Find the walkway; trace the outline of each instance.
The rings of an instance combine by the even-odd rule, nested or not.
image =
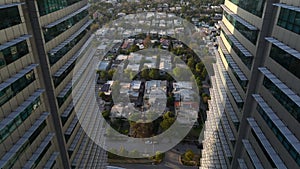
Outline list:
[[[161,164],[155,165],[151,165],[133,164],[118,164],[115,166],[125,167],[123,168],[130,169],[197,169],[200,167],[196,166],[185,166],[181,164],[180,165],[179,159],[180,155],[184,153],[186,150],[190,149],[195,153],[200,153],[200,151],[195,145],[191,144],[183,144],[181,143],[174,148],[166,153],[165,152],[165,156],[164,160]]]

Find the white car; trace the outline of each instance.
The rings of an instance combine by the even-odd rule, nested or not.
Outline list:
[[[150,155],[146,153],[142,154],[143,157],[150,157]]]
[[[152,141],[148,140],[144,142],[146,143],[144,144],[152,144]]]

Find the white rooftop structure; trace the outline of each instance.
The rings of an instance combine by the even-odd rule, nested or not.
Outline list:
[[[128,57],[129,62],[134,63],[140,63],[140,62],[144,56],[136,53],[130,53],[130,55]]]
[[[147,68],[156,68],[156,64],[154,63],[144,63],[144,66],[147,66]]]
[[[163,71],[168,71],[172,69],[172,67],[171,60],[167,59],[163,59],[163,57],[160,62],[159,69]]]
[[[128,59],[128,55],[123,55],[121,54],[117,56],[116,60],[124,60]]]
[[[146,93],[149,94],[151,90],[159,89],[166,90],[166,87],[167,81],[155,80],[150,80],[152,81],[147,81],[145,84],[145,95]]]
[[[128,94],[129,88],[130,90],[130,83],[121,82],[120,85],[120,94]]]
[[[153,63],[156,63],[157,59],[157,58],[156,54],[155,56],[149,56],[145,57],[145,60],[150,61]]]
[[[141,83],[143,82],[136,80],[135,80],[131,82],[130,86],[132,90],[139,90],[141,87]]]
[[[138,72],[139,70],[140,65],[138,64],[129,64],[127,67],[127,69],[129,69],[135,72]]]
[[[184,102],[188,102],[195,101],[194,96],[195,96],[195,92],[192,90],[187,89],[184,89],[174,92],[174,97],[178,99],[177,100],[183,101]]]
[[[190,91],[193,87],[193,83],[191,82],[185,81],[181,81],[179,82],[173,83],[173,87],[175,91],[177,91],[183,89],[190,89]]]

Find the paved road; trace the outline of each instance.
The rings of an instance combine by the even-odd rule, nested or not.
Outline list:
[[[193,152],[198,153],[200,153],[196,146],[192,144],[179,144],[174,148],[166,153],[165,152],[165,157],[163,162],[160,164],[156,165],[152,165],[134,164],[119,164],[115,166],[118,166],[123,167],[127,169],[197,169],[200,167],[196,166],[185,166],[181,164],[180,165],[179,159],[180,155],[184,153],[185,151],[189,149],[193,150]]]

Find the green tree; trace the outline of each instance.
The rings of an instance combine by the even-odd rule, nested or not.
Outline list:
[[[174,114],[170,111],[166,112],[163,116],[163,119],[166,119],[174,117]]]
[[[175,67],[173,70],[173,73],[177,81],[178,80],[188,81],[190,80],[190,76],[192,76],[192,74],[188,68]]]
[[[102,116],[106,119],[108,119],[110,115],[110,111],[106,110],[105,109],[102,113]]]
[[[186,151],[184,155],[185,159],[189,161],[193,160],[194,156],[194,155],[193,151],[189,150],[187,151]]]
[[[139,47],[138,46],[134,44],[134,45],[131,46],[128,50],[129,53],[133,53],[138,51],[139,49]]]
[[[130,71],[130,79],[133,80],[135,78],[136,74],[136,73],[132,71],[131,73]]]
[[[167,99],[167,106],[169,107],[173,106],[174,102],[174,100],[173,96],[168,96]]]
[[[160,126],[164,131],[168,129],[175,121],[175,118],[173,113],[169,111],[167,112],[163,115],[163,120],[160,124]]]
[[[102,100],[105,100],[106,96],[104,92],[99,92],[99,98],[100,96]]]
[[[110,69],[108,72],[108,79],[111,80],[112,80],[114,74],[116,70],[114,69]]]
[[[149,70],[146,65],[142,70],[141,73],[141,77],[145,79],[148,79],[149,77]]]
[[[200,77],[203,81],[207,75],[207,73],[206,69],[202,69],[204,70],[201,72],[201,75]]]
[[[161,161],[163,158],[163,153],[162,153],[159,151],[157,151],[155,157],[156,162],[157,161]]]
[[[175,118],[173,117],[165,119],[160,123],[160,126],[163,130],[164,131],[168,129],[175,121]]]
[[[195,68],[196,72],[201,73],[202,72],[204,68],[204,64],[202,62],[198,62],[200,63],[197,63],[195,67],[196,69]]]
[[[210,98],[210,96],[205,93],[202,93],[202,96],[201,96],[204,103],[207,103]]]
[[[102,79],[106,79],[107,77],[107,72],[105,71],[101,71],[100,74],[100,78]]]
[[[188,60],[187,64],[190,69],[193,70],[194,70],[195,64],[194,58],[192,57],[191,56]]]
[[[152,79],[158,79],[159,77],[159,73],[157,69],[151,69],[149,72],[149,77]]]

